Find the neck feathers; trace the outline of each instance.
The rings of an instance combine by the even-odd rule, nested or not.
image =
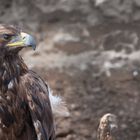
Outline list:
[[[28,70],[27,66],[26,66],[21,57],[17,55],[18,56],[8,56],[3,59],[0,63],[0,89],[2,92],[6,92],[10,88],[11,83],[15,82],[18,83],[19,81],[20,76],[26,73]]]

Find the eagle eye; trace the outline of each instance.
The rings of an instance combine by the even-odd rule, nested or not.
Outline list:
[[[4,41],[5,39],[6,41],[11,39],[12,35],[8,34],[3,34]]]

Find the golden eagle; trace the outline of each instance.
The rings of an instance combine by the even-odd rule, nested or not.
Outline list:
[[[0,140],[55,140],[55,128],[53,118],[52,109],[58,106],[53,107],[51,101],[55,97],[55,103],[59,102],[60,98],[53,96],[50,92],[48,85],[34,72],[28,68],[19,54],[20,50],[27,47],[32,47],[34,50],[36,46],[34,38],[30,35],[26,33],[21,32],[20,28],[10,25],[5,25],[1,24],[0,27]]]

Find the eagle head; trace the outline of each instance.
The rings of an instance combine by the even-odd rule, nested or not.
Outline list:
[[[8,52],[12,52],[10,51],[14,52],[13,51],[18,53],[21,49],[27,47],[32,47],[35,51],[36,45],[36,43],[34,38],[30,35],[21,31],[18,27],[11,25],[6,25],[0,24],[0,49],[2,50],[6,50]]]

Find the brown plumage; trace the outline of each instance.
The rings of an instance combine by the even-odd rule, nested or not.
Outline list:
[[[52,112],[51,105],[49,98],[49,91],[48,87],[42,79],[34,72],[28,69],[28,68],[18,53],[22,48],[29,47],[35,47],[33,43],[34,39],[24,34],[26,33],[21,34],[20,30],[14,26],[0,25],[0,140],[55,140],[55,131]]]
[[[117,139],[118,127],[117,118],[114,114],[108,113],[104,115],[103,116],[100,120],[100,124],[99,125],[97,139],[100,140],[117,140],[118,138]]]

